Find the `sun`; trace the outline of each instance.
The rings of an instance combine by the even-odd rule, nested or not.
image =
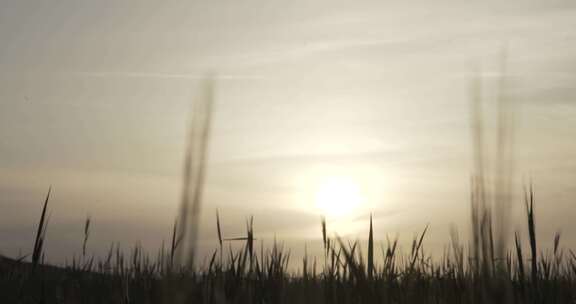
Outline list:
[[[318,184],[315,195],[315,204],[319,212],[328,217],[333,218],[341,218],[352,215],[362,203],[362,198],[360,188],[356,182],[353,179],[344,177],[327,177]]]

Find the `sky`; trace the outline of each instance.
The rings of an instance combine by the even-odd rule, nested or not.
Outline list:
[[[239,236],[245,232],[245,220],[253,214],[256,237],[266,241],[276,238],[301,253],[305,243],[310,251],[320,250],[320,216],[329,212],[328,231],[351,237],[366,238],[368,216],[373,212],[376,240],[397,235],[406,242],[430,223],[427,247],[441,251],[454,224],[465,236],[470,225],[470,178],[474,169],[470,110],[471,88],[480,81],[486,125],[493,126],[497,97],[502,95],[509,105],[512,129],[513,187],[510,230],[524,230],[521,187],[532,180],[536,192],[539,239],[550,244],[554,232],[560,229],[565,246],[576,246],[575,226],[576,170],[576,31],[576,6],[569,1],[484,1],[475,3],[459,1],[171,1],[100,1],[66,0],[49,2],[0,0],[0,239],[0,253],[13,257],[30,251],[43,199],[50,184],[53,188],[47,248],[49,260],[60,262],[80,252],[85,217],[93,218],[88,249],[100,255],[114,242],[129,247],[138,242],[153,253],[168,238],[179,206],[186,139],[193,105],[198,100],[202,81],[212,74],[215,94],[200,237],[201,249],[207,252],[216,245],[215,212],[219,208],[225,236]],[[326,207],[326,200],[340,201],[340,207]],[[487,136],[492,141],[496,130],[487,128]]]

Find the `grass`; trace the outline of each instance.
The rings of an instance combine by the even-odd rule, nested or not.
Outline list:
[[[171,246],[167,249],[163,248],[153,258],[136,245],[129,254],[123,254],[118,246],[111,246],[107,256],[96,261],[83,255],[69,265],[61,268],[44,265],[42,260],[47,221],[49,192],[43,205],[31,262],[3,259],[0,265],[0,294],[4,303],[572,303],[576,298],[576,254],[561,247],[559,232],[554,236],[554,247],[548,252],[539,248],[536,240],[535,201],[533,189],[529,188],[525,198],[529,259],[525,257],[523,245],[518,232],[515,233],[513,250],[506,252],[504,261],[497,260],[489,238],[477,242],[488,245],[479,249],[461,245],[456,230],[452,231],[452,243],[449,250],[436,262],[422,249],[428,226],[412,242],[411,250],[405,255],[399,255],[398,239],[390,240],[381,248],[382,262],[376,263],[374,233],[371,220],[365,256],[359,242],[328,235],[326,220],[322,219],[319,229],[323,242],[324,254],[322,263],[306,254],[299,270],[289,269],[290,252],[276,241],[270,248],[255,248],[253,218],[247,220],[246,237],[224,238],[221,233],[219,213],[216,214],[216,228],[218,232],[219,244],[206,264],[195,268],[174,262],[174,255],[181,243],[175,223]],[[477,228],[485,236],[492,235],[490,221],[481,219]],[[84,248],[89,236],[90,221],[88,217],[85,226]],[[240,249],[233,250],[229,242],[244,242]]]

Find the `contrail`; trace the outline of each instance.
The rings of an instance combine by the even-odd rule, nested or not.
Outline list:
[[[108,71],[100,72],[92,72],[82,71],[80,72],[74,72],[66,73],[79,77],[83,77],[106,78],[112,77],[129,78],[153,78],[176,79],[183,79],[202,80],[206,78],[205,74],[176,73],[167,73],[145,72],[112,72]],[[257,75],[231,74],[225,75],[227,74],[222,75],[220,74],[212,78],[215,80],[226,80],[249,79],[261,79],[264,77]]]

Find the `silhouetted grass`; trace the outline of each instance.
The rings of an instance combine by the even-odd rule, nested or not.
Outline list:
[[[226,238],[222,236],[219,214],[216,223],[220,246],[214,251],[206,265],[193,268],[173,264],[173,253],[178,245],[177,237],[173,236],[169,253],[163,247],[156,257],[152,258],[136,245],[129,254],[123,254],[118,245],[111,247],[107,256],[97,261],[82,258],[65,267],[60,268],[44,265],[40,257],[43,236],[46,232],[46,219],[48,196],[43,206],[31,263],[2,258],[0,265],[0,293],[3,303],[571,303],[576,297],[576,255],[571,251],[566,257],[560,243],[560,234],[555,235],[551,254],[535,254],[543,250],[537,248],[533,189],[529,189],[526,196],[527,226],[531,256],[528,271],[531,275],[528,279],[522,243],[516,232],[514,250],[506,253],[506,260],[497,271],[480,261],[490,261],[492,254],[482,250],[483,257],[475,256],[475,251],[460,244],[457,233],[453,230],[451,247],[437,263],[422,249],[428,226],[413,240],[411,249],[406,256],[398,256],[398,240],[388,241],[382,248],[382,262],[377,264],[374,254],[374,230],[370,221],[366,261],[359,242],[336,237],[336,243],[330,240],[326,220],[321,220],[321,231],[324,249],[324,263],[318,264],[306,253],[300,270],[289,269],[290,252],[276,241],[270,248],[261,247],[256,254],[253,219],[247,220],[246,237]],[[224,244],[233,241],[245,242],[241,249],[233,250]],[[487,231],[491,227],[479,227]],[[88,231],[84,231],[86,243]]]

